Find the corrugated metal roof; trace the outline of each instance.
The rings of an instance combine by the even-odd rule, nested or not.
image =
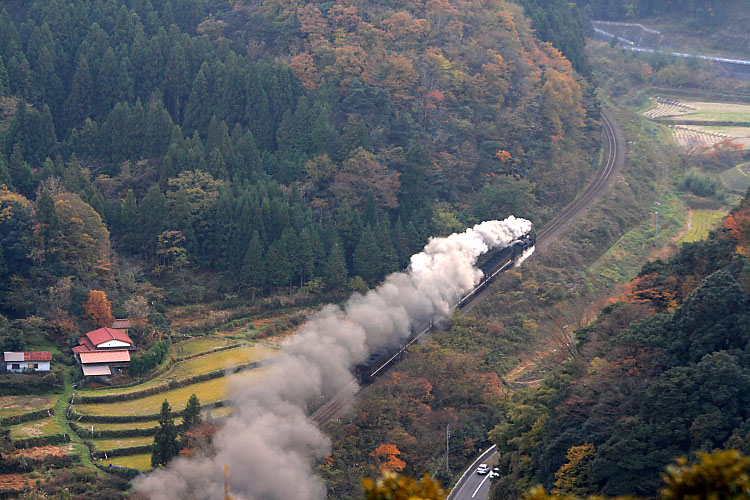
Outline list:
[[[110,375],[111,375],[111,371],[109,365],[102,363],[98,364],[82,365],[82,369],[84,376]]]
[[[124,362],[130,362],[130,353],[126,350],[112,350],[110,351],[101,351],[81,352],[79,355],[82,364],[99,363]]]
[[[33,351],[29,352],[24,352],[24,361],[52,361],[52,356],[51,352],[47,351]]]
[[[24,352],[4,352],[4,361],[7,362],[20,362],[24,361]]]

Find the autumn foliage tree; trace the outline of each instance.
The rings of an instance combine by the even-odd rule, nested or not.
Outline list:
[[[438,482],[433,479],[427,473],[420,481],[407,476],[390,474],[386,474],[376,481],[368,478],[363,480],[364,496],[365,500],[442,500],[446,498],[446,494]]]
[[[112,313],[112,306],[111,301],[109,301],[104,291],[96,290],[90,290],[88,300],[83,304],[83,308],[87,316],[99,327],[110,326],[114,320]]]
[[[390,444],[382,444],[374,451],[370,455],[376,458],[379,462],[378,469],[380,473],[384,473],[388,472],[392,473],[401,471],[406,466],[406,462],[398,458],[401,453],[397,446]]]

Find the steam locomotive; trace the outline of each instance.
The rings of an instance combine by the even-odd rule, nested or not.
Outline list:
[[[536,238],[535,233],[528,233],[510,245],[496,251],[489,255],[489,258],[479,265],[484,274],[482,279],[473,290],[460,299],[456,307],[463,308],[481,292],[499,273],[512,267],[522,255],[524,251],[535,246]],[[406,341],[400,345],[381,348],[373,352],[361,363],[356,366],[354,372],[356,378],[360,385],[370,383],[374,378],[382,373],[392,364],[399,361],[408,347],[435,327],[432,323],[422,331],[412,333]]]

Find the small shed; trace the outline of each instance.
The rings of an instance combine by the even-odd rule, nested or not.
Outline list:
[[[49,372],[51,368],[52,353],[48,351],[31,351],[29,352],[4,352],[4,361],[6,366],[6,370],[10,372],[39,371]]]

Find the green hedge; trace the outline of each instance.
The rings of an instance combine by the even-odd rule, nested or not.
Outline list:
[[[13,441],[14,446],[18,449],[23,449],[49,445],[53,445],[70,442],[70,435],[63,433],[48,436],[22,439]]]
[[[80,421],[92,423],[126,423],[150,421],[159,419],[160,414],[158,413],[147,415],[124,415],[120,416],[108,415],[96,415],[80,414],[71,408],[69,417],[74,423]],[[202,408],[215,408],[227,406],[228,400],[222,400],[211,404],[206,405],[202,405]],[[178,412],[173,412],[174,417],[181,416],[185,410]]]
[[[162,385],[139,391],[121,394],[115,394],[100,396],[80,396],[77,400],[78,404],[90,404],[119,402],[137,399],[149,396],[170,390],[180,388],[224,376],[227,369],[220,369],[179,380],[170,381]],[[256,361],[227,368],[234,373],[256,368],[261,364]]]
[[[54,414],[54,408],[48,408],[22,414],[7,417],[0,419],[0,425],[5,426],[10,426],[44,418]]]
[[[129,373],[134,376],[140,376],[158,367],[158,366],[166,357],[170,350],[170,344],[165,341],[158,341],[146,352],[138,356],[131,359],[129,367]]]
[[[62,374],[60,369],[56,369],[50,372],[22,373],[6,373],[0,374],[0,394],[7,395],[17,395],[44,394],[52,392],[59,393],[64,390],[64,383]]]
[[[71,426],[77,435],[83,438],[91,438],[95,439],[102,438],[115,438],[128,437],[151,436],[155,434],[158,427],[129,429],[109,430],[94,430],[93,437],[90,428],[83,427],[75,422],[71,422]]]
[[[104,465],[97,463],[94,465],[101,470],[109,473],[117,475],[125,479],[130,480],[134,478],[139,475],[143,475],[142,471],[132,468],[122,466],[112,465]]]

